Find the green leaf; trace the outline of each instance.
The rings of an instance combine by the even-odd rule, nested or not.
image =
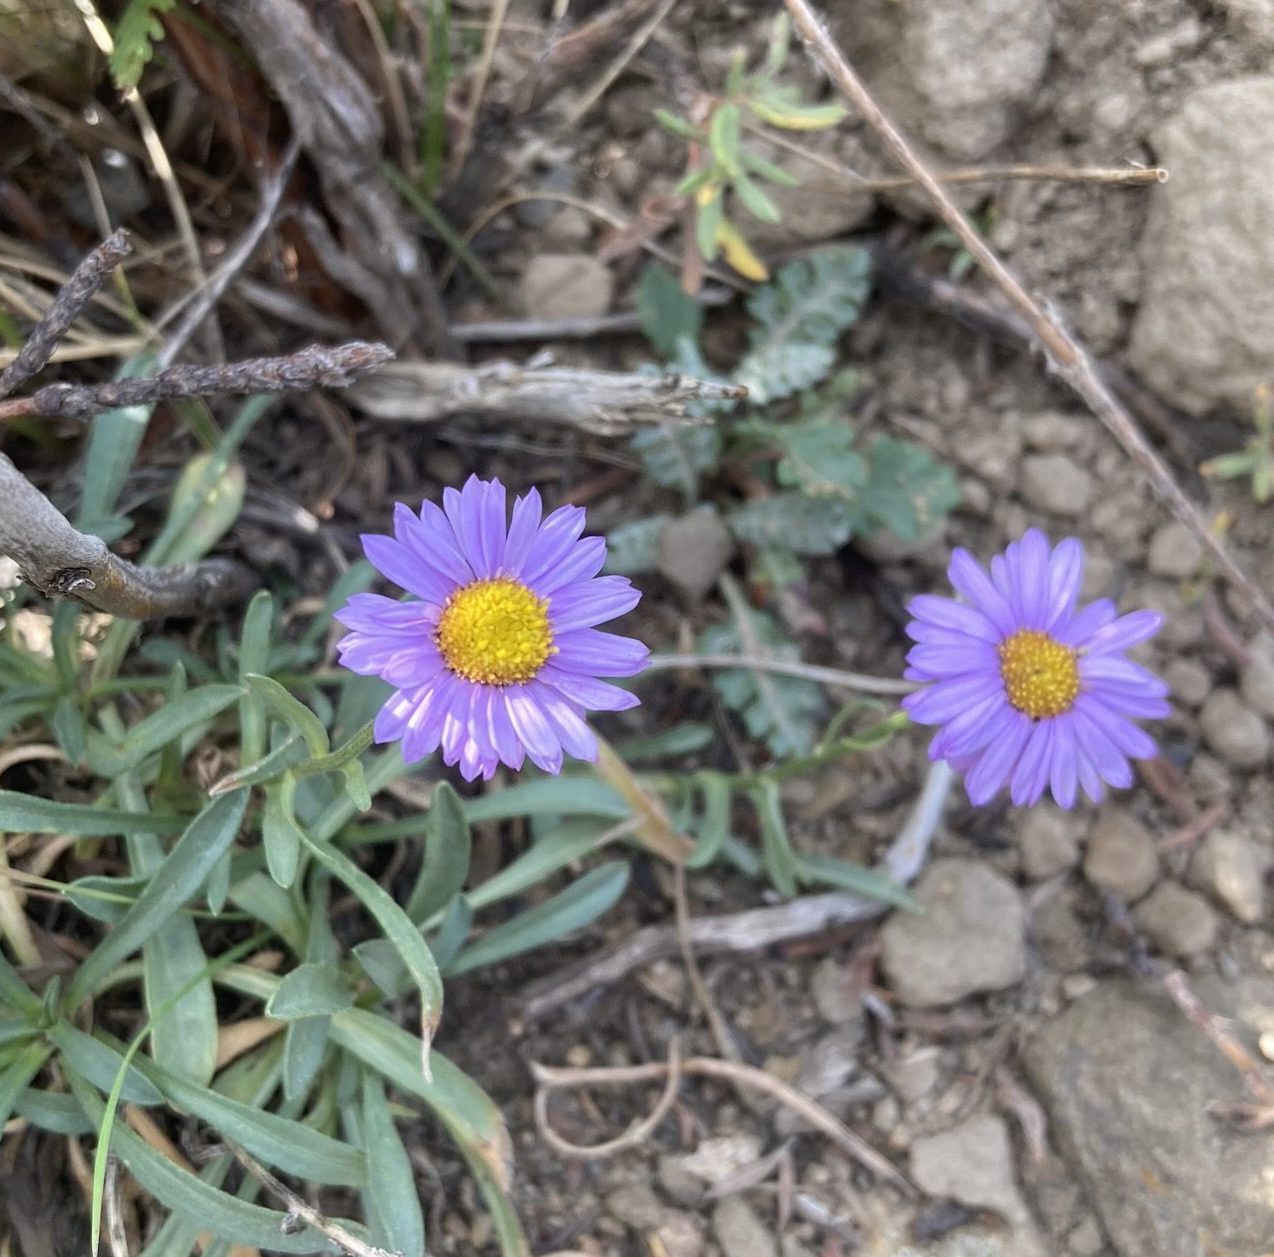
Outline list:
[[[853,502],[868,480],[868,463],[853,448],[853,432],[844,421],[815,419],[796,423],[770,425],[769,432],[784,452],[776,468],[776,477],[780,484],[799,488],[813,497],[836,497]]]
[[[762,854],[763,866],[775,888],[782,894],[790,898],[796,894],[800,865],[791,845],[782,811],[778,785],[772,780],[764,779],[750,792],[757,811],[762,839]]]
[[[720,462],[722,441],[720,430],[714,425],[658,425],[642,429],[633,436],[630,445],[640,456],[651,480],[661,486],[680,490],[690,501],[697,499],[701,477],[715,471]]]
[[[442,921],[430,944],[441,969],[448,969],[469,937],[473,921],[473,911],[469,901],[464,895],[458,894],[449,903],[444,912]]]
[[[709,145],[714,158],[719,165],[732,173],[738,169],[738,157],[741,134],[739,108],[732,102],[726,101],[716,108],[709,122]]]
[[[262,815],[262,837],[268,872],[276,884],[286,890],[293,885],[298,869],[302,839],[302,833],[294,817],[293,798],[296,786],[295,778],[286,773],[282,780],[267,787]]]
[[[4,1127],[31,1081],[37,1076],[45,1061],[51,1053],[50,1047],[43,1040],[28,1043],[0,1072],[0,1131]]]
[[[392,1252],[423,1255],[425,1251],[425,1228],[419,1192],[416,1187],[413,1167],[392,1119],[381,1079],[372,1070],[364,1070],[362,1076],[362,1131],[368,1170],[367,1185],[363,1192],[374,1242]]]
[[[58,1021],[46,1032],[50,1041],[56,1046],[64,1061],[101,1091],[108,1092],[114,1087],[123,1059],[122,1054],[113,1047],[63,1021]],[[130,1064],[125,1071],[120,1093],[123,1099],[145,1106],[154,1106],[163,1103],[163,1096],[155,1085],[141,1073],[135,1065]]]
[[[114,777],[140,766],[145,760],[194,728],[206,722],[243,696],[238,685],[209,685],[198,688],[170,701],[132,727],[121,741],[115,742],[93,732],[89,733],[90,753],[95,771],[106,777]]]
[[[471,845],[469,825],[462,802],[452,787],[444,781],[435,787],[429,811],[423,823],[424,838],[421,868],[406,907],[408,918],[421,925],[443,908],[463,887],[469,872]]]
[[[66,1007],[74,1009],[104,981],[121,961],[138,949],[202,886],[209,873],[235,838],[247,802],[246,789],[212,800],[187,828],[137,900],[114,929],[78,968],[67,995]]]
[[[803,881],[828,885],[911,911],[918,911],[914,897],[903,887],[882,872],[824,855],[810,854],[799,857],[799,871]]]
[[[724,846],[729,832],[731,793],[729,783],[723,774],[716,772],[701,772],[693,778],[702,795],[703,811],[696,827],[697,833],[696,844],[687,862],[687,867],[697,869],[706,867],[715,862]]]
[[[114,31],[114,47],[110,56],[110,68],[116,87],[122,90],[137,86],[146,65],[152,58],[155,44],[163,39],[165,31],[159,15],[169,11],[175,6],[176,0],[130,0]],[[108,498],[108,504],[113,504],[114,494]]]
[[[757,117],[770,125],[789,130],[821,130],[835,125],[846,117],[846,108],[838,102],[822,104],[808,104],[802,101],[798,91],[793,87],[768,81],[758,81],[747,102]]]
[[[284,1094],[290,1100],[299,1100],[308,1092],[326,1059],[330,1037],[331,1018],[323,1016],[292,1021],[285,1030],[284,1065]]]
[[[763,739],[776,759],[809,752],[814,744],[817,722],[825,707],[821,689],[811,681],[758,670],[724,669],[713,673],[713,685],[727,705],[740,714],[751,736]],[[730,599],[737,622],[728,626],[712,626],[701,635],[700,650],[704,653],[733,653],[795,661],[799,658],[799,648],[783,636],[768,614],[749,608],[743,599]]]
[[[777,205],[742,169],[734,174],[732,185],[741,202],[748,211],[763,222],[775,224],[780,222],[782,215]]]
[[[240,764],[252,764],[261,759],[267,746],[264,702],[260,695],[247,687],[246,677],[250,674],[265,674],[268,665],[270,641],[275,609],[273,596],[267,590],[260,590],[253,597],[245,613],[240,639],[238,676],[243,692],[240,702]]]
[[[105,410],[92,417],[88,444],[83,461],[84,477],[76,519],[78,528],[114,542],[127,533],[130,521],[115,515],[118,497],[130,472],[154,409],[151,404]],[[129,59],[128,44],[140,32],[137,18],[147,9],[171,8],[175,0],[131,0],[116,32],[116,47],[111,59],[111,67],[118,86],[134,85],[120,81],[118,62]],[[154,374],[155,360],[152,351],[143,351],[129,360],[118,374],[120,380]],[[136,62],[137,78],[150,52],[147,41],[145,56]],[[154,18],[150,19],[162,36],[162,28]]]
[[[245,674],[244,679],[251,691],[260,696],[273,713],[304,739],[313,756],[326,756],[331,749],[327,730],[317,716],[273,678],[259,674]]]
[[[504,960],[556,940],[592,922],[609,910],[620,897],[628,884],[629,870],[627,863],[613,861],[601,865],[585,874],[563,891],[492,930],[462,950],[448,972],[455,975]]]
[[[54,709],[51,723],[54,735],[58,744],[72,764],[82,764],[85,759],[88,729],[77,695],[65,693],[58,701]]]
[[[76,1137],[92,1133],[95,1129],[74,1097],[63,1093],[51,1092],[28,1087],[25,1091],[21,1092],[13,1106],[14,1115],[23,1117],[40,1129],[51,1133]]]
[[[745,149],[741,154],[743,167],[753,174],[781,187],[791,188],[799,186],[799,181],[783,168]]]
[[[367,975],[386,996],[392,999],[400,997],[406,977],[406,971],[396,950],[385,938],[375,938],[357,944],[352,950],[353,955]]]
[[[660,126],[676,136],[689,140],[701,140],[703,136],[701,131],[686,120],[662,108],[656,108],[653,112],[653,116]]]
[[[197,455],[191,459],[180,475],[173,490],[172,515],[188,517],[186,527],[172,539],[168,558],[171,563],[193,562],[207,554],[233,526],[241,513],[246,492],[246,473],[242,464],[233,461],[223,466],[220,455],[216,451]]]
[[[0,953],[0,1006],[19,1013],[29,1020],[38,1020],[42,1012],[42,1003],[40,997],[35,994],[23,980],[2,953]]]
[[[696,208],[695,223],[696,243],[705,261],[712,262],[719,253],[718,234],[725,220],[723,196],[719,187],[704,189],[701,194],[696,196],[694,203]]]
[[[699,303],[684,292],[677,277],[660,265],[651,262],[644,268],[638,284],[637,297],[637,310],[643,332],[655,350],[666,359],[674,359],[679,355],[682,340],[697,344],[704,317]]]
[[[756,499],[728,515],[725,522],[737,538],[765,550],[786,549],[797,554],[818,556],[834,554],[850,539],[861,516],[857,508],[842,499],[810,496],[803,492],[791,491]]]
[[[263,873],[256,872],[231,887],[229,894],[230,902],[273,931],[296,955],[301,956],[305,948],[305,926],[293,898]]]
[[[266,1004],[265,1011],[267,1015],[283,1020],[291,1020],[332,1014],[352,1006],[355,996],[353,988],[347,976],[335,965],[306,962],[284,975],[278,988]]]
[[[838,246],[816,251],[783,267],[771,283],[757,289],[748,300],[748,308],[756,323],[751,335],[752,346],[736,374],[736,381],[749,387],[752,402],[762,404],[812,386],[827,375],[835,359],[834,347],[841,334],[858,319],[870,287],[870,256],[865,249],[852,246]]]
[[[463,812],[470,825],[489,821],[542,816],[594,816],[619,820],[629,818],[633,809],[611,786],[593,777],[569,774],[525,781],[501,790],[463,801]]]
[[[718,739],[718,733],[711,725],[696,721],[683,721],[647,737],[623,739],[614,744],[627,764],[643,763],[670,757],[684,757],[707,749]]]
[[[182,828],[183,818],[167,814],[137,813],[44,799],[18,792],[0,790],[0,831],[65,834],[83,837],[114,836],[132,832],[170,833]]]
[[[624,523],[607,534],[607,554],[604,572],[631,576],[656,570],[659,540],[663,529],[672,517],[664,513]]]
[[[938,523],[960,500],[958,484],[950,468],[934,460],[924,448],[914,443],[889,437],[879,437],[868,450],[868,480],[860,495],[859,508],[871,524],[882,526],[904,541],[915,541]]]

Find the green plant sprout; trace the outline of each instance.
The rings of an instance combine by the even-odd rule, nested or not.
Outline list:
[[[1201,474],[1210,479],[1227,480],[1250,475],[1250,492],[1255,502],[1265,504],[1274,493],[1274,392],[1269,385],[1262,384],[1254,390],[1253,420],[1255,432],[1242,449],[1205,461],[1200,468]]]
[[[666,129],[689,143],[688,173],[678,186],[676,194],[691,199],[697,248],[705,261],[711,262],[721,255],[734,270],[750,280],[767,280],[768,271],[731,215],[735,203],[762,222],[780,223],[781,210],[761,186],[761,181],[789,188],[798,182],[787,172],[746,146],[743,137],[749,115],[757,123],[786,130],[817,130],[835,126],[847,112],[840,103],[813,104],[802,101],[796,88],[777,81],[787,59],[791,41],[790,20],[785,12],[776,17],[765,56],[759,68],[748,73],[745,51],[736,51],[720,96],[709,99],[696,122],[659,108],[654,117]]]

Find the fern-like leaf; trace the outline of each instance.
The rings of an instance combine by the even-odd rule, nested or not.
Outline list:
[[[727,525],[738,539],[765,549],[784,549],[799,555],[831,555],[843,546],[857,529],[861,515],[856,505],[838,497],[812,497],[797,490],[757,499],[727,516]]]
[[[114,48],[110,57],[110,70],[116,86],[121,90],[136,87],[146,66],[153,56],[155,44],[163,40],[165,32],[160,15],[175,8],[176,0],[130,0],[114,32]]]

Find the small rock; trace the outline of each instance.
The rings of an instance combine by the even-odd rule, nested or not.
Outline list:
[[[923,1098],[935,1089],[939,1080],[941,1054],[936,1046],[928,1046],[917,1050],[888,1066],[884,1071],[888,1083],[902,1100],[912,1103]]]
[[[1192,707],[1198,707],[1204,702],[1212,689],[1212,678],[1209,672],[1195,660],[1179,658],[1169,663],[1163,674],[1165,682],[1169,685],[1172,697],[1179,702]]]
[[[1034,911],[1031,922],[1033,934],[1049,967],[1057,972],[1070,975],[1087,969],[1092,957],[1092,949],[1088,932],[1064,894],[1058,894],[1049,898]]]
[[[1204,898],[1174,882],[1163,882],[1133,910],[1134,922],[1160,950],[1170,955],[1187,958],[1207,950],[1215,939],[1218,927],[1217,915]]]
[[[975,993],[1004,989],[1021,980],[1025,971],[1024,910],[1014,885],[979,861],[951,857],[933,862],[915,885],[915,896],[922,910],[918,913],[894,912],[881,931],[882,964],[892,989],[903,1004],[918,1007],[948,1004]]]
[[[1200,715],[1200,724],[1208,744],[1225,762],[1238,767],[1254,767],[1265,763],[1269,754],[1269,733],[1264,721],[1243,703],[1238,693],[1232,689],[1224,688],[1213,691],[1203,705]]]
[[[1274,77],[1256,76],[1215,83],[1194,91],[1152,139],[1158,161],[1173,172],[1190,171],[1190,178],[1175,178],[1151,191],[1150,214],[1141,244],[1145,281],[1132,330],[1130,356],[1137,372],[1154,391],[1199,414],[1222,402],[1250,411],[1253,389],[1269,379],[1269,347],[1274,335],[1274,189],[1265,175],[1274,163]]]
[[[810,993],[817,1011],[824,1021],[833,1026],[839,1026],[852,1022],[863,1023],[864,1013],[858,992],[854,988],[849,968],[843,960],[828,956],[818,963],[810,977]]]
[[[712,1227],[724,1257],[778,1257],[778,1247],[774,1235],[747,1201],[741,1195],[732,1195],[720,1201],[712,1213]]]
[[[1045,454],[1025,457],[1021,466],[1020,493],[1026,504],[1038,510],[1068,517],[1080,516],[1087,508],[1092,494],[1092,480],[1090,474],[1064,454]]]
[[[1023,872],[1029,879],[1044,880],[1071,869],[1079,860],[1079,846],[1073,821],[1069,815],[1050,805],[1040,804],[1026,813],[1020,822],[1017,836]]]
[[[1194,574],[1203,558],[1203,547],[1192,531],[1183,524],[1173,521],[1162,526],[1156,530],[1151,539],[1148,556],[1148,568],[1153,574],[1166,577],[1183,579]]]
[[[761,1154],[761,1143],[754,1135],[742,1134],[714,1137],[703,1140],[694,1152],[678,1158],[682,1169],[698,1178],[715,1185],[727,1179],[741,1168],[757,1160]]]
[[[1105,1247],[1098,1221],[1090,1214],[1081,1220],[1071,1231],[1067,1240],[1069,1249],[1077,1257],[1098,1257]]]
[[[636,1230],[643,1232],[655,1229],[663,1220],[665,1208],[649,1185],[642,1183],[636,1183],[623,1186],[611,1192],[605,1199],[606,1210],[614,1217]]]
[[[1153,885],[1159,874],[1159,859],[1154,839],[1147,829],[1129,812],[1122,808],[1110,807],[1102,812],[1092,830],[1084,863],[1084,873],[1089,882],[1110,891],[1125,903],[1131,903],[1143,896]]]
[[[684,1162],[684,1156],[680,1154],[665,1154],[660,1157],[657,1168],[657,1179],[664,1192],[678,1204],[690,1207],[696,1207],[702,1202],[705,1190],[701,1178],[686,1168]]]
[[[1081,441],[1086,430],[1090,425],[1082,418],[1060,412],[1051,411],[1032,415],[1024,420],[1022,430],[1024,442],[1030,449],[1041,452],[1054,452],[1075,446]]]
[[[1274,659],[1264,652],[1254,650],[1238,676],[1238,689],[1245,703],[1254,711],[1274,719]]]
[[[1264,879],[1269,863],[1266,853],[1248,838],[1232,831],[1214,830],[1202,840],[1190,864],[1189,879],[1191,884],[1211,896],[1240,921],[1250,925],[1260,919],[1264,909]]]
[[[610,270],[595,257],[587,254],[538,254],[531,259],[523,273],[520,288],[522,302],[528,317],[535,319],[554,319],[576,317],[595,317],[608,311],[613,296],[614,280]]]
[[[797,182],[795,186],[765,185],[766,194],[780,211],[780,222],[772,223],[748,220],[747,237],[758,248],[790,246],[795,243],[822,243],[844,235],[861,226],[874,213],[875,196],[858,188],[844,176],[805,155],[782,152],[775,155],[774,162]],[[824,154],[837,159],[838,153]]]
[[[659,536],[657,570],[691,601],[699,601],[711,590],[734,552],[734,541],[713,507],[705,505],[665,524]]]
[[[818,1099],[841,1086],[857,1071],[865,1030],[863,1022],[853,1022],[841,1027],[822,1037],[802,1057],[790,1081],[799,1091]]]
[[[665,1209],[660,1223],[653,1234],[661,1242],[667,1257],[700,1257],[705,1244],[705,1238],[698,1222],[688,1214],[677,1210]]]
[[[997,1116],[982,1114],[939,1134],[917,1138],[912,1145],[910,1163],[912,1178],[922,1190],[935,1197],[953,1199],[975,1208],[991,1208],[1016,1226],[1029,1218],[1014,1181],[1012,1149],[1005,1123]]]

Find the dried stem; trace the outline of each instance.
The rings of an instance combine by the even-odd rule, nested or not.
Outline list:
[[[799,33],[842,93],[889,148],[912,179],[925,191],[938,213],[973,258],[1027,322],[1053,370],[1089,407],[1148,479],[1153,490],[1202,543],[1231,582],[1249,598],[1262,620],[1274,628],[1274,608],[1234,559],[1197,508],[1182,491],[1164,462],[1145,438],[1133,418],[1102,379],[1085,347],[1065,328],[1059,317],[1035,300],[984,241],[868,91],[807,0],[783,0]]]
[[[152,377],[122,380],[93,385],[50,384],[27,396],[0,402],[0,422],[21,415],[85,418],[104,410],[183,397],[217,395],[239,395],[302,390],[317,387],[346,387],[359,377],[390,360],[394,355],[387,346],[373,342],[351,342],[337,347],[313,346],[285,356],[249,359],[222,365],[202,366],[183,364],[173,366]]]
[[[762,656],[722,654],[667,654],[654,656],[648,661],[647,670],[682,668],[692,669],[703,668],[714,669],[741,668],[810,680],[819,684],[861,692],[885,695],[902,695],[912,692],[917,686],[911,682],[880,677],[795,661]]]
[[[132,251],[126,232],[118,230],[95,248],[85,257],[59,292],[48,310],[35,326],[16,357],[0,375],[0,398],[7,397],[18,387],[39,372],[47,363],[61,340],[117,264]]]

